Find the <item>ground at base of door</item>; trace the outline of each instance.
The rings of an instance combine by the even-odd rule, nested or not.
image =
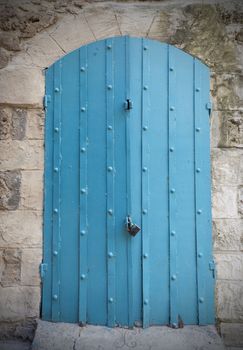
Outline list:
[[[214,326],[186,326],[181,329],[172,329],[168,327],[152,327],[145,329],[138,328],[132,329],[114,328],[110,328],[99,326],[94,326],[80,327],[74,324],[60,323],[54,323],[43,321],[38,321],[38,324],[31,350],[114,350],[118,349],[127,350],[131,349],[138,350],[225,350],[223,343]]]
[[[29,342],[18,340],[0,340],[0,350],[30,350],[31,348],[31,343]]]

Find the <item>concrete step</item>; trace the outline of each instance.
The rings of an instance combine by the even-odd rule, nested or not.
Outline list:
[[[38,321],[38,325],[32,346],[32,350],[113,350],[117,349],[128,350],[134,349],[135,350],[225,350],[223,343],[214,326],[186,326],[181,329],[172,329],[166,326],[160,327],[151,327],[146,329],[136,328],[132,329],[116,328],[110,328],[99,326],[92,326],[80,327],[76,324],[58,323],[54,323],[43,321]]]

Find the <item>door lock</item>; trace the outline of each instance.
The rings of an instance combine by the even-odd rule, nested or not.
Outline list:
[[[139,226],[133,223],[132,222],[131,217],[129,216],[127,216],[126,221],[126,227],[129,234],[134,237],[141,229]]]

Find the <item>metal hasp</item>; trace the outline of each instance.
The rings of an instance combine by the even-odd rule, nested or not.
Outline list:
[[[128,232],[131,236],[135,237],[136,235],[141,229],[139,226],[133,223],[131,218],[129,215],[126,219],[126,228]]]
[[[124,327],[169,325],[174,328],[196,324],[205,325],[214,323],[214,268],[212,252],[212,231],[210,185],[209,94],[210,71],[202,62],[173,46],[145,38],[134,38],[126,36],[96,41],[64,56],[46,70],[45,113],[45,171],[44,242],[43,263],[40,268],[42,279],[42,318],[49,321]]]

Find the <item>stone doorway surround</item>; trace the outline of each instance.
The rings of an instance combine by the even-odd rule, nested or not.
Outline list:
[[[40,314],[40,288],[39,267],[42,257],[43,191],[44,120],[43,101],[45,83],[44,78],[44,70],[59,58],[84,44],[113,36],[128,35],[153,39],[169,43],[199,58],[211,68],[211,90],[213,109],[210,120],[211,126],[212,191],[214,254],[217,266],[216,299],[216,308],[217,324],[227,345],[243,347],[243,204],[242,200],[243,186],[242,177],[243,155],[243,81],[242,72],[243,50],[243,31],[241,23],[243,16],[243,6],[239,1],[217,0],[199,1],[195,0],[147,1],[140,2],[72,1],[57,0],[53,2],[33,0],[18,1],[14,0],[10,4],[2,0],[0,7],[0,153],[0,336],[5,337],[17,336],[25,339],[32,338],[35,320]]]

